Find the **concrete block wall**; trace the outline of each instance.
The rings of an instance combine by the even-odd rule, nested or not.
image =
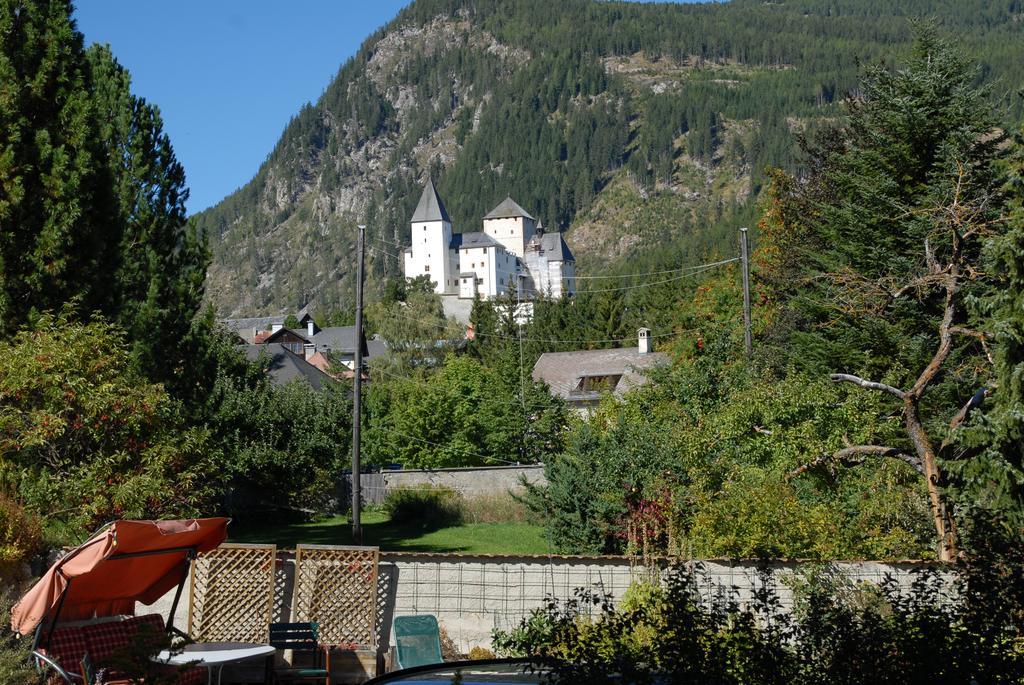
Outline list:
[[[576,588],[589,588],[604,592],[618,600],[634,580],[651,578],[651,571],[624,557],[500,556],[446,554],[382,553],[379,572],[378,641],[382,649],[393,642],[389,629],[394,616],[429,613],[436,616],[461,651],[467,651],[474,646],[489,647],[493,628],[507,629],[514,626],[533,609],[543,606],[548,596],[562,600],[571,599]],[[758,562],[714,560],[692,562],[701,565],[705,580],[701,594],[707,598],[717,591],[732,592],[740,603],[750,601],[760,582]],[[865,581],[877,584],[888,575],[908,589],[922,563],[836,562],[832,567],[855,583]],[[788,579],[801,569],[800,563],[782,561],[769,563],[770,578],[784,606],[791,608],[794,596]],[[175,616],[175,626],[186,630],[189,601],[187,584]],[[137,613],[168,613],[174,593],[170,593],[151,607],[138,606]],[[278,577],[288,579],[289,573]]]
[[[522,489],[521,478],[525,478],[528,482],[542,485],[546,483],[542,465],[523,465],[519,466],[502,466],[482,468],[458,468],[427,470],[386,470],[361,475],[361,485],[364,503],[375,504],[383,502],[389,490],[399,487],[415,487],[444,486],[457,491],[468,497],[501,494]],[[344,481],[342,501],[349,501],[350,475]]]

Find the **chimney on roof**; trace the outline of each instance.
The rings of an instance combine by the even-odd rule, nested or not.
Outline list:
[[[315,333],[314,327],[315,329],[315,323],[311,317],[307,322],[307,332],[309,337],[312,338]]]
[[[650,353],[650,330],[646,328],[640,328],[638,331],[638,350],[639,354],[646,354]]]

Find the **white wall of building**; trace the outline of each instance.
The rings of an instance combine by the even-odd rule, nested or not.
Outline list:
[[[474,273],[477,280],[475,291],[484,299],[494,298],[507,292],[509,279],[514,278],[517,271],[517,261],[515,257],[500,246],[492,246],[460,248],[458,252],[459,260],[458,273]],[[472,298],[474,291],[461,282],[460,277],[459,296]]]
[[[574,266],[573,262],[552,261],[547,263],[547,278],[551,296],[557,299],[572,293],[576,293],[576,288]],[[547,293],[548,289],[543,292]]]
[[[517,258],[512,254],[503,249],[499,249],[495,261],[495,268],[494,272],[495,284],[495,295],[503,295],[507,293],[510,281],[514,282],[519,272],[519,266]]]
[[[411,227],[411,253],[406,253],[406,277],[413,278],[426,274],[435,284],[435,292],[442,294],[457,292],[458,287],[450,253],[450,246],[452,235],[451,223],[444,221],[432,221],[428,222],[412,222]]]
[[[550,296],[557,299],[576,291],[574,267],[573,262],[549,261],[543,253],[538,254],[537,250],[531,250],[523,261],[529,276],[527,286],[529,293],[534,296]]]
[[[510,218],[488,219],[483,219],[483,232],[500,243],[510,252],[517,257],[522,258],[525,253],[526,242],[533,236],[535,225],[533,221],[524,217],[508,217]]]

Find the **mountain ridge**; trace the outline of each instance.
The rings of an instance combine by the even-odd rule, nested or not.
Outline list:
[[[221,315],[279,313],[310,305],[321,311],[347,309],[351,300],[356,223],[367,223],[370,236],[367,277],[371,298],[388,279],[401,275],[400,248],[407,242],[408,224],[427,177],[433,178],[459,232],[477,230],[484,213],[508,195],[550,227],[564,230],[583,270],[614,270],[624,260],[696,260],[726,249],[737,221],[751,220],[766,165],[794,168],[798,159],[792,132],[835,119],[837,99],[854,86],[857,60],[874,60],[905,48],[910,32],[903,15],[934,16],[948,27],[958,27],[968,50],[981,49],[987,70],[1019,83],[1024,47],[992,37],[1022,32],[1017,4],[913,2],[908,13],[896,14],[875,2],[786,2],[771,6],[742,1],[718,5],[641,5],[588,2],[417,0],[365,41],[315,103],[302,108],[250,183],[194,218],[209,237],[213,259],[208,273],[207,296]],[[1007,118],[1020,119],[1018,102]]]

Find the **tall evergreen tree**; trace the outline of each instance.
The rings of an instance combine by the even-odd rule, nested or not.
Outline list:
[[[8,329],[20,325],[35,312],[56,307],[76,296],[86,310],[108,308],[110,271],[118,241],[111,229],[116,223],[110,203],[110,189],[98,160],[101,151],[81,38],[71,19],[71,5],[67,0],[1,0],[0,5],[0,123],[0,323]]]
[[[788,198],[796,205],[788,227],[775,233],[776,247],[792,261],[777,270],[789,281],[786,326],[793,326],[788,342],[795,362],[829,374],[836,382],[848,382],[895,397],[906,437],[902,445],[851,445],[817,462],[857,464],[870,457],[894,457],[911,465],[924,477],[943,559],[956,554],[955,522],[944,492],[943,443],[950,430],[959,427],[973,406],[972,397],[991,372],[983,353],[984,332],[964,304],[992,287],[981,269],[981,250],[986,238],[998,230],[1002,208],[998,162],[1004,140],[983,91],[975,87],[976,70],[960,52],[938,38],[932,26],[922,26],[907,66],[894,70],[883,65],[866,70],[861,96],[851,102],[848,126],[833,133],[813,160],[816,174]]]
[[[185,174],[176,158],[157,108],[131,93],[129,74],[104,46],[83,50],[81,34],[75,29],[69,1],[0,1],[0,139],[0,321],[7,330],[16,329],[41,311],[57,309],[74,298],[84,316],[97,311],[125,328],[136,365],[150,378],[176,386],[190,382],[182,374],[203,336],[192,324],[200,305],[208,256],[204,237],[187,222]]]
[[[163,128],[159,110],[130,91],[130,75],[116,60],[107,46],[92,46],[87,53],[100,138],[103,144],[103,171],[112,184],[119,231],[118,260],[112,281],[113,312],[133,343],[135,361],[152,378],[165,382],[179,379],[187,351],[181,342],[190,334],[192,322],[201,302],[207,257],[205,240],[187,220],[185,202],[188,196],[184,171]]]
[[[1016,528],[1018,536],[1024,536],[1024,129],[1016,137],[1008,189],[1010,204],[1005,232],[990,242],[987,269],[996,279],[995,286],[981,303],[993,341],[994,383],[978,422],[962,436],[963,449],[955,452],[957,458],[950,463],[954,491],[978,508],[997,512],[1003,520]]]

